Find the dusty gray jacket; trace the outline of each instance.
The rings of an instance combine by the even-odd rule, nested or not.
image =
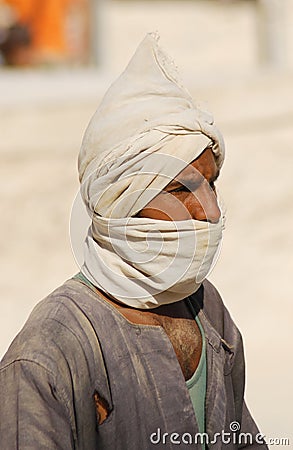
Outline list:
[[[36,306],[24,327],[11,345],[0,366],[0,448],[4,450],[72,450],[116,450],[172,449],[201,448],[196,419],[185,381],[173,348],[162,327],[132,324],[113,307],[80,281],[72,278]],[[207,366],[206,429],[209,441],[208,448],[266,448],[258,435],[258,430],[244,402],[244,360],[241,336],[216,290],[209,282],[205,281],[201,290],[201,302],[194,300],[207,340]],[[109,413],[102,425],[98,425],[94,396],[96,392],[103,398]],[[240,426],[240,433],[252,433],[247,435],[238,435],[236,431]]]

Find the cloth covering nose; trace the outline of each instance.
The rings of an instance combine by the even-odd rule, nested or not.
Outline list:
[[[215,224],[191,220],[173,222],[135,217],[169,182],[208,147],[212,148],[217,166],[221,168],[224,158],[224,143],[211,115],[196,108],[189,94],[180,82],[176,67],[158,45],[158,35],[151,33],[146,36],[123,73],[108,90],[88,126],[83,139],[78,163],[82,197],[90,215],[92,223],[89,229],[84,248],[84,263],[80,270],[95,286],[122,303],[135,308],[147,309],[181,300],[197,290],[215,262],[222,239],[223,217]]]

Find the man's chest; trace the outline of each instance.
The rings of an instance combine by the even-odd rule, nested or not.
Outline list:
[[[172,317],[151,312],[145,312],[129,309],[123,309],[119,311],[130,321],[137,324],[161,326],[167,335],[172,345],[177,358],[185,378],[186,381],[193,375],[198,365],[200,359],[202,348],[202,339],[200,330],[195,319],[191,317],[190,318],[182,317]]]

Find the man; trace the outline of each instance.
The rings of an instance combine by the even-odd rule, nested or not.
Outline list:
[[[109,89],[86,131],[79,157],[79,170],[82,196],[91,217],[91,223],[85,243],[84,262],[79,273],[37,305],[23,329],[12,344],[1,364],[1,406],[0,425],[1,447],[9,449],[125,449],[130,450],[158,448],[253,448],[266,446],[246,406],[244,399],[244,360],[241,336],[216,290],[206,279],[217,257],[221,241],[224,217],[215,186],[224,158],[224,143],[210,116],[195,108],[188,93],[180,84],[173,64],[158,46],[157,37],[151,34],[144,39],[125,71]]]

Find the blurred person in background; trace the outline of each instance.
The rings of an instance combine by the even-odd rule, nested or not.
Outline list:
[[[68,18],[71,12],[75,7],[79,7],[80,11],[87,7],[87,0],[2,0],[2,9],[6,8],[10,8],[9,18],[6,28],[2,27],[2,44],[0,40],[0,49],[4,58],[4,62],[8,65],[21,66],[45,64],[54,64],[67,61],[70,55],[70,42],[68,42],[67,29]]]
[[[147,450],[154,447],[172,449],[239,448],[267,448],[244,400],[245,374],[244,352],[241,335],[216,289],[206,278],[216,261],[221,246],[224,214],[215,186],[225,157],[224,141],[211,115],[196,108],[189,94],[181,84],[175,66],[159,46],[156,35],[150,34],[143,40],[126,69],[108,91],[86,130],[79,156],[79,173],[82,197],[92,220],[85,242],[84,263],[79,272],[37,305],[24,327],[9,348],[0,365],[0,447],[9,450],[20,449],[37,450],[104,449]]]

